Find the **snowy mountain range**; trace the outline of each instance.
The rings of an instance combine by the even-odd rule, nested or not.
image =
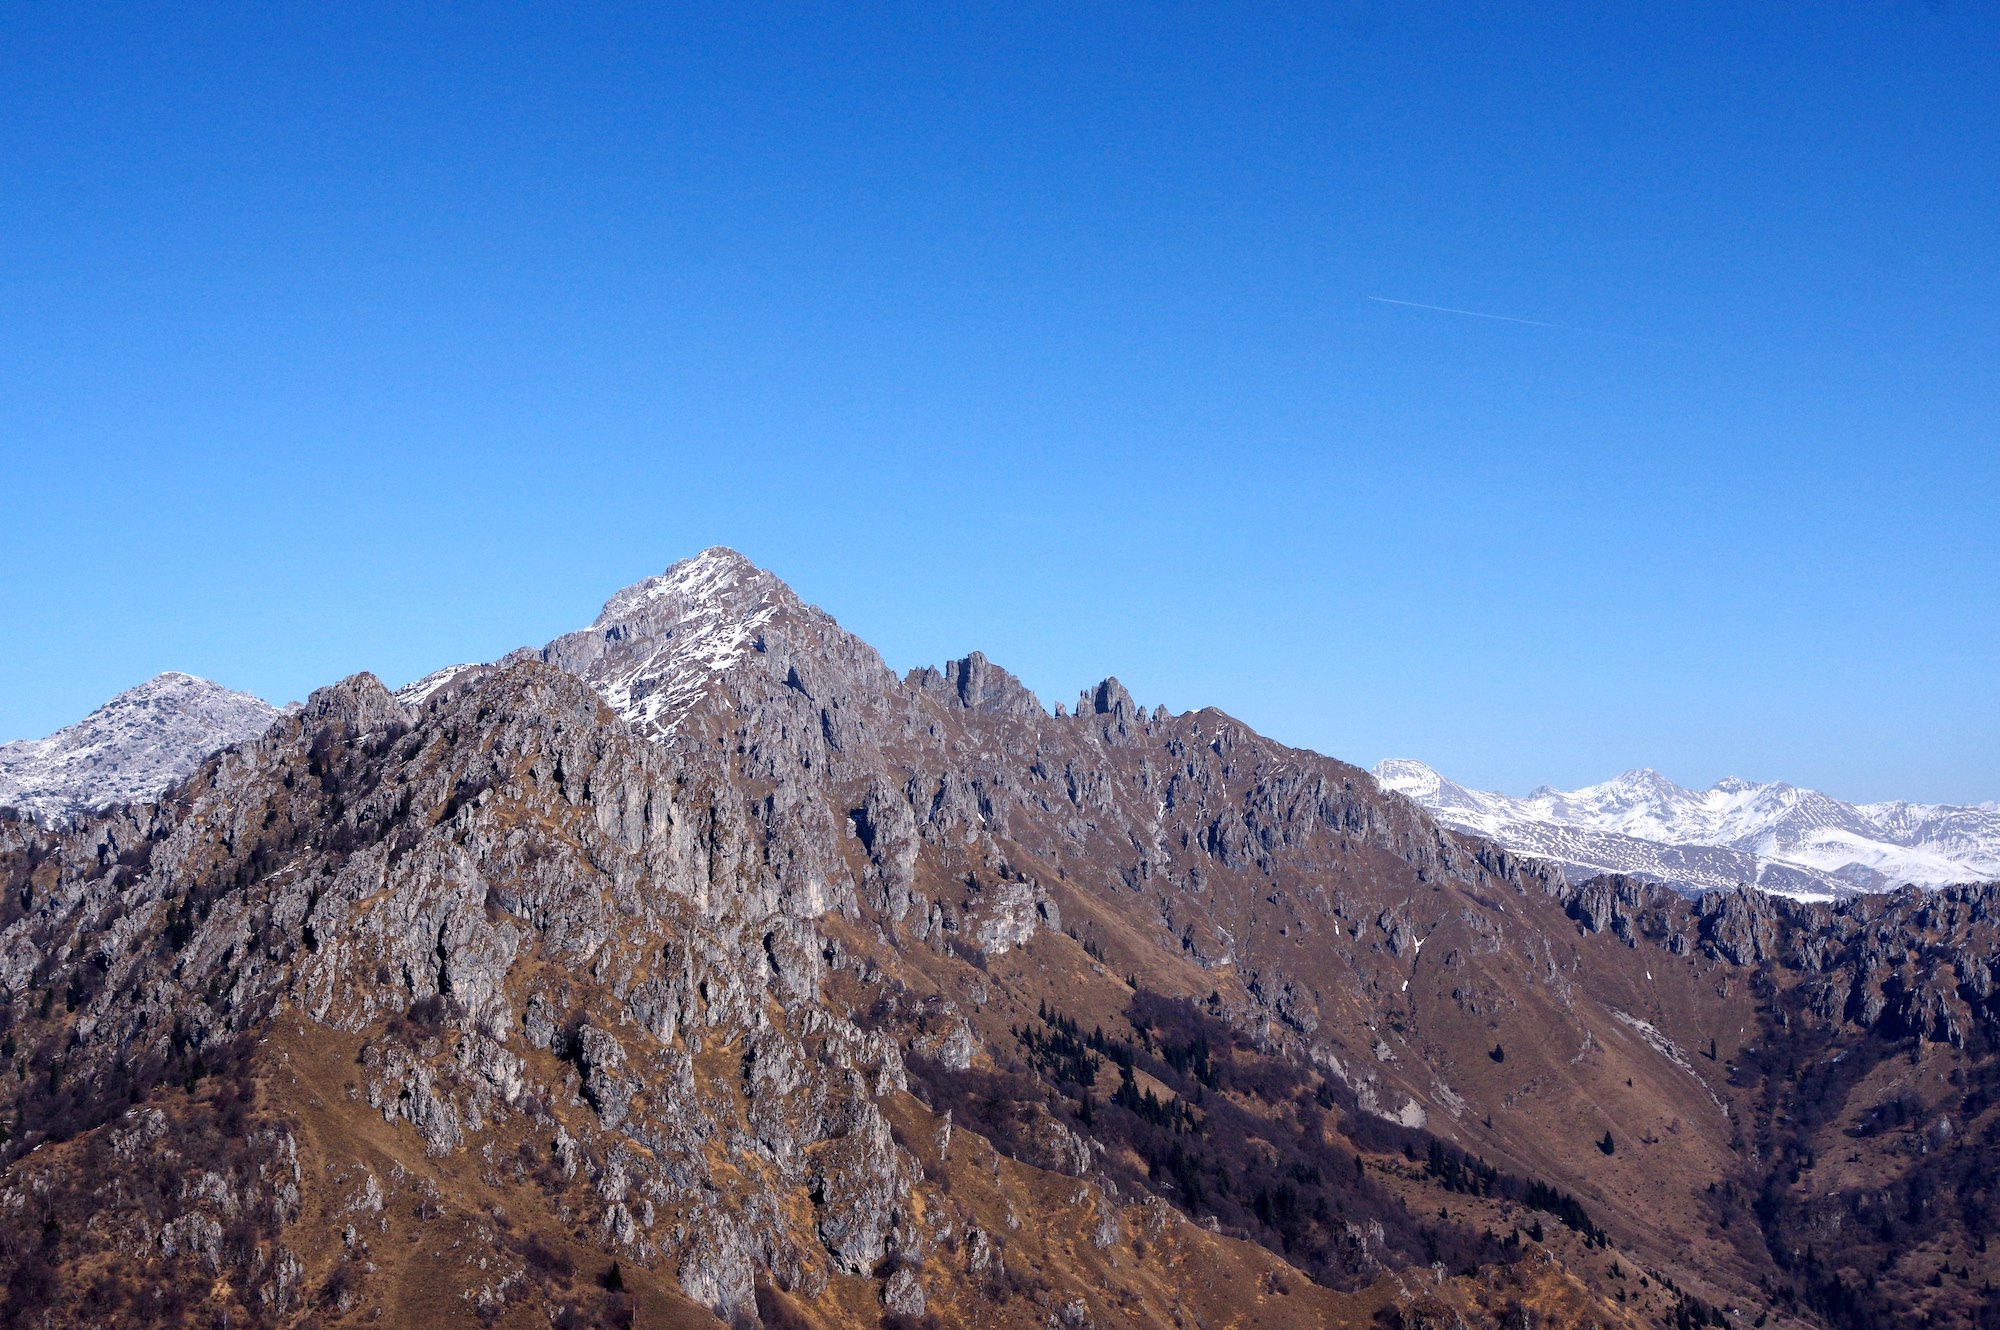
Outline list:
[[[589,627],[560,637],[543,648],[522,648],[503,659],[537,658],[584,677],[623,718],[647,735],[671,743],[675,725],[745,653],[761,649],[760,630],[781,612],[816,617],[775,577],[729,549],[713,548],[615,594]],[[281,711],[261,699],[192,675],[168,671],[118,695],[80,722],[46,737],[0,744],[0,807],[16,808],[45,822],[111,804],[154,798],[214,751],[262,733]],[[397,690],[397,699],[418,706],[434,692],[485,666],[465,662],[440,669]]]
[[[1543,786],[1523,798],[1462,787],[1418,760],[1390,759],[1372,769],[1380,785],[1413,798],[1447,826],[1478,834],[1514,851],[1556,861],[1575,879],[1615,871],[1696,890],[1749,883],[1783,895],[1814,896],[2000,879],[2000,801],[1966,806],[1920,804],[1902,801],[1857,805],[1781,782],[1754,783],[1730,777],[1703,791],[1685,789],[1651,769],[1630,770],[1609,781],[1568,792]]]
[[[196,676],[169,671],[121,693],[80,721],[41,739],[20,740],[0,745],[0,807],[13,807],[46,822],[100,806],[153,798],[219,748],[257,736],[281,713],[264,700]]]

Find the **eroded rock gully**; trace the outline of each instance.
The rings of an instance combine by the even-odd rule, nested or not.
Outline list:
[[[1111,679],[1052,714],[983,655],[897,679],[866,645],[736,556],[714,551],[614,597],[594,628],[397,696],[358,675],[205,764],[157,804],[124,806],[59,832],[0,821],[0,1020],[5,1021],[7,1317],[17,1324],[1004,1325],[1534,1325],[1894,1323],[1903,1315],[1981,1316],[1995,1109],[1992,887],[1803,907],[1741,892],[1690,901],[1616,878],[1570,887],[1552,870],[1446,831],[1352,766],[1271,743],[1221,713],[1146,711]]]

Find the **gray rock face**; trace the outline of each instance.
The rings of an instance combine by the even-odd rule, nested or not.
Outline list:
[[[1045,919],[1052,918],[1056,927],[1060,928],[1060,917],[1051,901],[1031,883],[1022,881],[1002,881],[987,892],[969,930],[977,951],[989,957],[997,957],[1028,941]]]
[[[608,1128],[616,1128],[626,1119],[637,1085],[626,1074],[626,1060],[622,1046],[611,1033],[586,1025],[580,1032],[577,1057],[584,1074],[584,1093]]]
[[[45,820],[62,819],[93,808],[155,798],[220,748],[256,737],[279,715],[278,709],[258,698],[191,675],[168,671],[122,693],[81,721],[40,739],[0,744],[0,807],[13,807]]]
[[[754,1268],[782,1269],[801,1287],[839,1268],[881,1259],[918,1170],[904,1161],[871,1097],[903,1084],[898,1049],[858,1028],[819,999],[823,948],[810,922],[826,909],[834,860],[775,854],[760,816],[715,772],[672,762],[661,746],[637,738],[578,679],[535,662],[471,672],[407,709],[369,675],[315,693],[262,737],[209,760],[173,806],[140,806],[98,818],[74,834],[91,847],[25,897],[31,907],[0,928],[0,981],[17,998],[65,957],[104,956],[81,999],[67,1072],[75,1082],[113,1081],[122,1066],[170,1066],[254,1029],[280,1004],[313,1021],[366,1036],[358,1068],[362,1095],[388,1122],[406,1123],[429,1156],[451,1154],[518,1111],[531,1091],[544,1101],[566,1093],[534,1079],[507,1042],[558,1052],[576,1068],[576,1090],[606,1134],[588,1156],[607,1161],[620,1137],[646,1146],[620,1167],[616,1186],[603,1180],[602,1230],[639,1260],[679,1226],[690,1238],[682,1259],[689,1293],[731,1316],[748,1307]],[[692,1060],[705,1044],[754,1038],[739,1083],[697,1083]],[[797,1230],[771,1198],[820,1179],[822,1206],[816,1228]],[[523,991],[521,966],[531,956],[570,978]],[[199,1253],[208,1221],[185,1215],[172,1241]],[[718,1140],[748,1153],[727,1180],[712,1172]],[[589,1165],[574,1138],[553,1148],[567,1176]],[[45,835],[27,823],[3,823],[6,836]],[[170,939],[166,945],[131,947],[128,936]]]
[[[887,1281],[884,1291],[884,1305],[888,1311],[918,1318],[926,1313],[927,1301],[923,1287],[916,1272],[907,1268],[901,1268],[894,1272]]]
[[[859,1106],[859,1120],[844,1136],[823,1146],[815,1157],[811,1185],[818,1211],[818,1233],[838,1267],[852,1273],[870,1272],[888,1253],[891,1232],[900,1221],[910,1186],[910,1170],[893,1140],[889,1126],[871,1102]]]

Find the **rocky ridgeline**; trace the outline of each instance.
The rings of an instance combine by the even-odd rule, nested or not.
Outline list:
[[[1070,1327],[1225,1322],[1253,1303],[1275,1324],[1459,1317],[1496,1324],[1532,1301],[1543,1324],[1616,1324],[1628,1302],[1590,1253],[1611,1236],[1690,1296],[1809,1318],[1854,1272],[1786,1257],[1705,1183],[1763,1189],[1774,1234],[1835,1222],[1789,1167],[1816,1144],[1777,1056],[1935,1046],[1976,1080],[1995,1024],[1989,888],[1810,907],[1740,892],[1693,901],[1628,879],[1567,886],[1558,870],[1450,831],[1352,766],[1271,743],[1222,713],[1145,710],[1111,679],[1052,712],[981,654],[897,678],[872,649],[738,556],[713,550],[614,597],[592,628],[489,666],[453,667],[394,696],[366,674],[330,687],[165,793],[58,829],[0,821],[0,1008],[11,1114],[1,1206],[19,1315],[86,1317],[80,1268],[119,1270],[97,1319],[238,1315],[285,1323],[430,1295],[487,1322],[580,1324],[595,1297],[612,1323],[657,1281],[658,1313],[792,1326],[971,1320]],[[1844,1131],[1897,1063],[1860,1052],[1812,1131]],[[627,1273],[586,1297],[558,1246],[617,1260]],[[1525,1205],[1577,1236],[1564,1261],[1528,1243]],[[391,1228],[436,1264],[390,1289]],[[1994,1113],[1958,1105],[1954,1141],[1984,1140]],[[1880,1269],[1867,1297],[1902,1296]]]
[[[1634,948],[1647,941],[1678,957],[1696,950],[1746,969],[1770,967],[1783,976],[1784,990],[1820,1023],[1882,1033],[1889,1038],[1916,1037],[1961,1048],[2000,1029],[1995,976],[2000,967],[2000,884],[1953,886],[1930,892],[1913,888],[1834,903],[1804,903],[1745,888],[1690,898],[1637,879],[1604,876],[1571,889],[1564,897],[1570,915],[1592,932],[1608,930]]]

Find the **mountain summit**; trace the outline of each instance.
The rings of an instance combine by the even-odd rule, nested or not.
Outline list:
[[[1625,873],[1692,889],[1727,888],[1746,883],[1787,895],[1814,895],[1987,880],[2000,876],[2000,804],[1953,806],[1901,802],[1855,805],[1782,782],[1758,784],[1729,776],[1704,792],[1685,789],[1652,769],[1631,769],[1609,781],[1568,792],[1541,786],[1525,798],[1465,788],[1418,761],[1394,758],[1377,764],[1372,772],[1384,787],[1410,796],[1449,826],[1483,836],[1516,851],[1558,861],[1578,881],[1599,873]]]
[[[764,632],[783,616],[783,630],[823,646],[837,643],[851,654],[861,644],[837,628],[830,617],[805,605],[781,580],[727,547],[713,547],[614,594],[588,628],[559,637],[537,652],[519,651],[504,659],[511,661],[533,656],[586,680],[624,719],[650,738],[670,739],[682,718],[717,686],[725,672],[749,655],[769,650]]]
[[[59,818],[104,805],[153,798],[221,747],[257,736],[278,716],[278,709],[261,699],[188,674],[169,671],[121,693],[81,721],[43,738],[0,744],[0,803],[46,818]]]

